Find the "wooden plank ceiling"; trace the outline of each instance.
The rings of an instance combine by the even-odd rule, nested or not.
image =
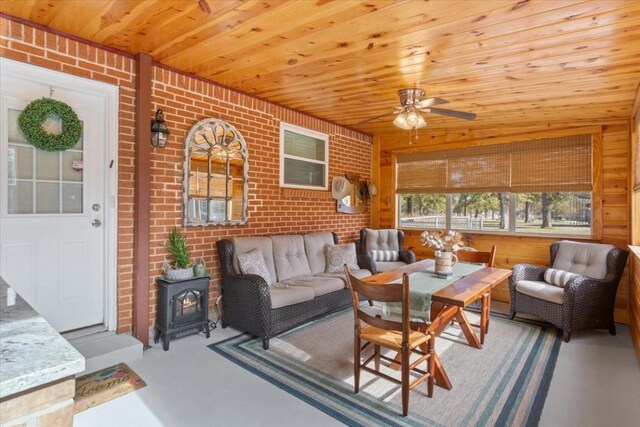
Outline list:
[[[200,6],[198,0],[103,0],[81,1],[38,0],[1,0],[1,12],[132,53],[148,52],[156,61],[325,119],[373,134],[406,138],[407,132],[392,126],[393,114],[360,126],[358,122],[385,113],[398,104],[397,89],[416,86],[425,89],[428,97],[441,97],[451,102],[441,107],[476,112],[477,120],[471,122],[429,114],[426,118],[430,130],[490,128],[548,123],[586,123],[594,121],[628,119],[640,81],[640,0],[580,1],[574,0],[474,1],[440,0],[431,1],[271,0],[206,0],[207,7]]]

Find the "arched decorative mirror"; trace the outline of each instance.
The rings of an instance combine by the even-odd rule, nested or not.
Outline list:
[[[245,224],[248,217],[248,153],[244,139],[234,126],[222,120],[216,119],[205,119],[193,126],[186,139],[183,190],[183,225],[188,226]]]

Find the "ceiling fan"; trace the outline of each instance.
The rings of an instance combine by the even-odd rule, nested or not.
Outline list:
[[[438,97],[422,99],[425,93],[424,89],[412,88],[398,90],[398,95],[400,99],[400,106],[395,107],[392,113],[386,113],[370,118],[357,124],[364,124],[385,116],[395,114],[396,116],[393,122],[394,125],[402,129],[411,130],[422,128],[426,126],[426,121],[421,113],[430,113],[457,118],[468,120],[474,120],[477,114],[465,112],[432,107],[435,105],[445,104],[450,102]]]

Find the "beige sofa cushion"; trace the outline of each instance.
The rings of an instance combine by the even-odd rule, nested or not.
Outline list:
[[[326,261],[324,249],[326,245],[334,245],[333,234],[330,232],[318,232],[303,235],[304,244],[306,253],[309,263],[310,271],[311,275],[315,275],[324,272],[326,267]]]
[[[298,277],[311,275],[308,259],[305,252],[304,242],[302,235],[284,235],[280,236],[271,236],[271,240],[273,244],[273,258],[278,281],[282,282],[288,279]]]
[[[598,279],[602,279],[606,276],[607,270],[607,265],[606,261],[609,251],[615,247],[611,245],[566,241],[561,241],[559,247],[553,266],[554,269],[562,270]]]
[[[316,297],[340,290],[344,288],[344,282],[339,278],[333,278],[314,276],[309,276],[305,277],[297,277],[283,282],[291,286],[302,286],[312,288],[315,296]]]
[[[234,269],[237,274],[241,274],[241,270],[240,270],[237,256],[242,253],[246,253],[258,248],[262,254],[265,263],[270,275],[271,283],[275,282],[276,277],[276,273],[274,265],[273,248],[272,240],[268,237],[261,237],[253,236],[251,237],[237,237],[232,239],[234,246],[234,254],[233,263]]]
[[[366,244],[365,250],[370,251],[376,250],[389,251],[400,251],[401,249],[398,242],[398,230],[394,229],[383,229],[377,230],[365,228]]]
[[[552,285],[542,281],[537,281],[521,280],[516,283],[516,291],[537,298],[552,302],[558,304],[563,304],[564,289],[558,286]]]
[[[274,309],[283,307],[312,300],[315,296],[314,290],[312,288],[304,286],[292,286],[282,283],[275,283],[270,287],[271,303],[271,308]]]

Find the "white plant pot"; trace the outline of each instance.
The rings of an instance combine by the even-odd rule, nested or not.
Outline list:
[[[451,252],[440,252],[435,258],[435,273],[438,275],[447,277],[452,275],[452,267],[456,264],[458,260],[456,255]]]

